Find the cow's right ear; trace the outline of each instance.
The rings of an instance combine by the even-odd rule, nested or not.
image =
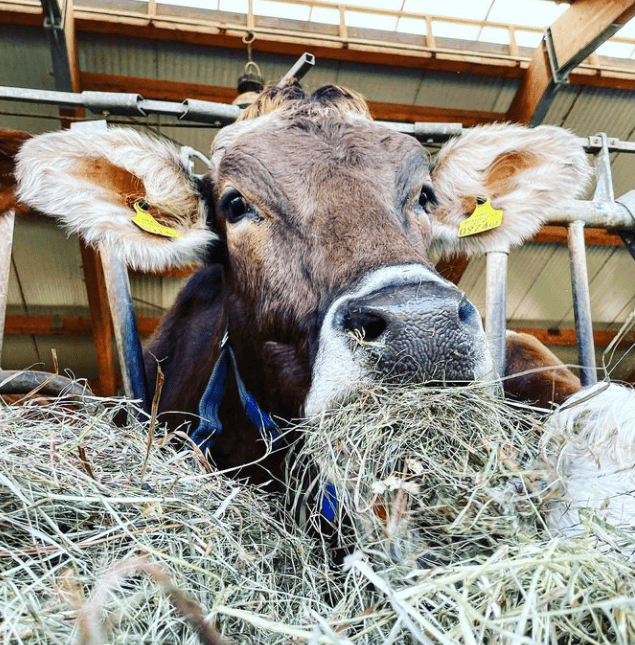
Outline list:
[[[137,269],[151,271],[200,263],[206,255],[209,246],[218,236],[207,227],[207,203],[200,193],[197,181],[185,171],[176,148],[168,142],[148,137],[130,129],[115,128],[102,132],[63,131],[37,136],[25,142],[18,153],[16,171],[19,199],[33,209],[57,218],[70,231],[79,234],[89,244],[110,247],[124,262]]]

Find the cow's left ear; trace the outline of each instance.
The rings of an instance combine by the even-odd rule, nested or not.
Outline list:
[[[591,169],[579,139],[567,130],[553,126],[540,126],[531,128],[510,124],[497,124],[472,128],[443,147],[436,158],[432,172],[432,180],[438,202],[433,214],[433,243],[446,255],[461,253],[470,255],[498,248],[502,245],[517,245],[534,235],[549,216],[556,215],[561,207],[584,192],[591,175]],[[480,205],[479,212],[494,228],[473,234],[475,217],[459,231],[461,224],[469,218]]]
[[[141,270],[154,271],[199,263],[207,256],[209,244],[218,237],[208,228],[206,203],[199,191],[198,182],[184,170],[177,149],[167,142],[143,135],[132,129],[114,128],[103,132],[62,131],[34,137],[23,144],[17,156],[16,175],[20,200],[37,211],[58,218],[65,228],[81,235],[88,244],[109,246],[127,264]]]

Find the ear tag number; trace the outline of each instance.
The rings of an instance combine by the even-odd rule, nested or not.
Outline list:
[[[490,198],[488,198],[482,203],[478,204],[472,214],[459,225],[459,238],[478,234],[499,227],[502,223],[503,211],[494,209],[491,204]]]
[[[147,211],[142,208],[139,202],[133,204],[136,214],[131,220],[141,229],[152,234],[172,238],[179,238],[183,236],[183,234],[169,227],[162,225]]]

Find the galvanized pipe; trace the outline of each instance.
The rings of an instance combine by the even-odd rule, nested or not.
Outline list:
[[[584,222],[576,221],[569,224],[568,235],[568,240],[570,256],[571,278],[573,297],[573,304],[577,336],[578,352],[580,367],[580,379],[583,386],[591,385],[597,382],[594,341],[586,258],[586,252],[584,234]]]
[[[505,375],[506,341],[506,308],[507,286],[507,268],[509,247],[490,251],[486,254],[486,301],[485,330],[490,346],[495,364],[501,377]]]
[[[102,261],[107,292],[122,375],[125,395],[130,398],[141,399],[143,409],[149,410],[148,405],[142,349],[138,333],[134,308],[130,292],[129,278],[126,266],[111,249],[101,245],[99,249]]]
[[[315,64],[315,57],[312,53],[305,52],[282,78],[277,85],[278,89],[284,87],[289,80],[294,78],[298,80],[301,80]]]
[[[3,340],[6,315],[6,309],[10,271],[15,212],[12,208],[0,214],[0,362],[2,356]]]

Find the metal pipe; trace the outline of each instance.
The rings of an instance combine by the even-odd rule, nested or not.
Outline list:
[[[282,78],[277,85],[278,89],[284,87],[288,81],[292,79],[301,80],[315,64],[315,58],[313,54],[305,52]]]
[[[3,342],[9,282],[15,213],[14,209],[10,209],[0,214],[0,362],[2,357]]]
[[[501,377],[505,376],[506,340],[506,308],[507,286],[507,268],[509,247],[487,252],[486,261],[486,301],[485,330],[496,366]]]
[[[594,341],[586,258],[586,252],[584,234],[584,222],[576,221],[569,224],[568,239],[570,255],[571,279],[573,298],[573,302],[580,368],[580,379],[583,386],[591,385],[597,382]]]
[[[134,308],[130,292],[130,284],[126,266],[108,247],[100,246],[99,250],[102,261],[106,286],[118,352],[123,381],[125,395],[130,398],[141,399],[143,409],[148,410],[148,406],[143,358],[141,346],[139,339]]]

